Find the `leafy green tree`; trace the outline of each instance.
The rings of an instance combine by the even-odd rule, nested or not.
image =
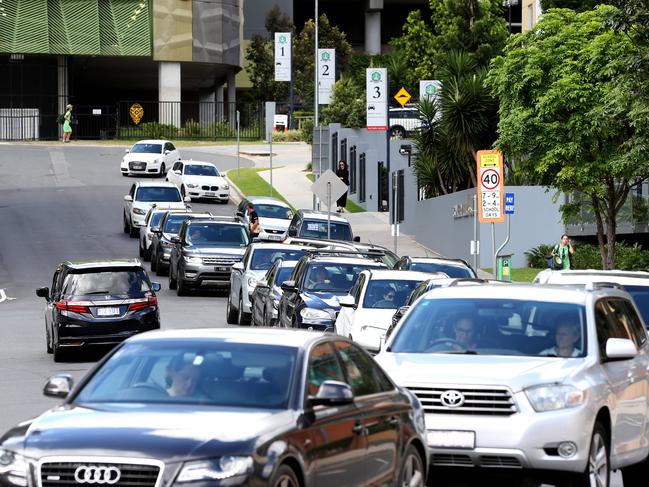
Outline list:
[[[544,12],[552,8],[566,8],[581,12],[593,9],[600,4],[605,3],[610,3],[610,1],[596,0],[541,0],[541,7]]]
[[[501,53],[508,35],[505,19],[502,15],[502,0],[429,0],[431,15],[430,22],[424,19],[421,11],[414,11],[409,14],[403,29],[403,36],[393,40],[393,44],[402,54],[406,60],[411,74],[409,83],[415,83],[421,79],[430,79],[439,69],[449,51],[464,51],[472,57],[478,67],[488,66],[490,59]]]
[[[534,30],[511,38],[503,56],[494,60],[487,82],[500,102],[499,138],[495,144],[506,154],[520,159],[518,170],[524,171],[532,182],[553,187],[564,193],[582,195],[563,207],[564,217],[586,209],[594,214],[603,269],[615,268],[616,218],[631,190],[649,176],[649,163],[637,136],[638,129],[633,111],[633,94],[627,91],[625,58],[633,47],[629,37],[609,29],[604,22],[616,10],[612,7],[601,6],[594,10],[579,13],[566,9],[549,10],[544,15]]]
[[[365,85],[360,86],[352,77],[345,76],[335,83],[333,90],[331,103],[323,108],[320,122],[324,125],[330,123],[340,123],[342,126],[350,128],[360,128],[366,126],[366,104]]]

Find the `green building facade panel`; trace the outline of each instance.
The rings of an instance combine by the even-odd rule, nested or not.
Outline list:
[[[11,0],[1,4],[5,10],[0,11],[0,52],[4,53],[89,55],[110,56],[151,56],[151,11],[150,0]]]

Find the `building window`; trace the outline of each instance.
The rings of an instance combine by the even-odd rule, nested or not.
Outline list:
[[[366,196],[366,178],[365,180],[366,173],[365,168],[366,170],[366,157],[365,153],[360,154],[359,163],[360,182],[359,187],[359,196],[358,198],[359,202],[365,202]]]
[[[356,172],[357,166],[356,168],[357,163],[356,152],[356,146],[352,146],[350,149],[349,167],[350,183],[350,194],[356,193]]]
[[[332,148],[332,152],[331,169],[335,172],[336,172],[338,161],[339,160],[338,155],[338,134],[334,133],[331,138]]]
[[[534,24],[534,14],[533,3],[532,5],[531,3],[527,5],[527,18],[528,22],[527,29],[530,30],[533,28]]]
[[[405,218],[405,214],[404,210],[405,200],[404,196],[405,190],[404,170],[399,170],[397,173],[397,219],[399,223],[403,222]]]
[[[346,138],[341,140],[340,147],[340,159],[345,161],[348,162],[347,153],[347,140]]]

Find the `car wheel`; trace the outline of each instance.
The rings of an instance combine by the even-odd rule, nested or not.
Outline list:
[[[563,485],[577,487],[610,487],[610,459],[608,437],[606,430],[600,422],[596,422],[592,434],[586,470],[582,474],[577,474],[571,479]],[[646,484],[646,476],[644,484]]]
[[[127,221],[125,212],[124,214],[123,212],[123,232],[125,233],[129,233],[130,227]]]
[[[151,253],[150,249],[145,249],[143,250],[143,254],[142,256],[145,261],[149,261],[151,257]]]
[[[166,176],[166,170],[165,163],[163,162],[160,168],[160,176],[162,177]]]
[[[46,349],[48,354],[52,354],[53,352],[49,330],[46,324]]]
[[[129,226],[129,234],[130,238],[135,238],[139,237],[139,229],[133,225],[132,221]]]
[[[53,358],[54,362],[62,362],[64,358],[64,353],[61,348],[57,343],[53,343]]]
[[[177,287],[177,283],[176,279],[174,279],[171,266],[170,265],[169,272],[169,287],[171,290],[175,290]],[[158,270],[159,272],[159,267]]]
[[[424,487],[425,483],[425,474],[423,462],[416,448],[412,444],[406,450],[399,475],[398,486],[409,487]]]
[[[401,139],[406,138],[407,134],[405,129],[403,127],[399,126],[395,126],[390,128],[390,137],[392,138]]]
[[[293,469],[287,465],[284,464],[279,466],[279,467],[272,476],[269,485],[273,487],[299,487],[300,485],[296,475]]]
[[[184,184],[182,187],[181,185],[181,195],[183,199],[186,197],[186,192]]]
[[[248,319],[245,315],[243,308],[242,298],[242,294],[240,293],[239,297],[237,323],[241,326],[249,324],[249,320]]]
[[[226,308],[226,320],[228,324],[236,324],[237,322],[237,314],[236,309],[234,309],[232,305],[231,300],[230,294],[228,294],[228,296]]]
[[[184,279],[184,276],[179,269],[176,278],[177,283],[176,288],[176,292],[177,296],[185,296],[187,293],[187,285]]]

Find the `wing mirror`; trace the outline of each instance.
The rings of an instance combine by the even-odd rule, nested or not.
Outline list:
[[[354,242],[359,242],[361,241],[360,236],[355,236],[353,239]]]
[[[322,383],[319,388],[316,395],[309,398],[312,405],[315,406],[319,405],[328,406],[332,406],[349,404],[353,402],[354,396],[350,385],[339,381],[327,380]]]
[[[49,299],[49,288],[47,287],[41,287],[36,290],[36,294],[38,297],[42,297],[48,299]]]
[[[244,266],[243,262],[235,262],[237,263],[233,264],[231,269],[234,270],[238,271],[242,271],[244,270]]]
[[[130,151],[130,149],[125,149],[125,153],[129,153]]]
[[[357,305],[353,296],[349,295],[347,295],[339,298],[339,304],[343,307],[348,307],[353,309],[357,309]]]
[[[179,170],[174,170],[173,173],[179,176],[181,175],[181,171]]]
[[[151,232],[154,233],[160,233],[160,229],[159,226],[152,226],[150,229]]]
[[[43,394],[48,397],[61,398],[65,398],[71,392],[73,385],[73,378],[68,374],[58,374],[49,378],[45,384],[43,390]]]
[[[169,150],[165,150],[164,153],[164,155],[167,155],[171,152]]]
[[[123,199],[124,201],[131,202],[133,201],[133,199],[131,195],[125,195]]]
[[[170,240],[173,244],[177,244],[181,242],[180,237],[178,236],[172,236]]]
[[[185,204],[186,203],[191,203],[191,197],[187,196],[185,196],[183,200]]]
[[[630,359],[636,356],[638,352],[635,345],[632,340],[619,338],[609,338],[606,342],[606,360],[610,361]]]
[[[152,282],[151,285],[151,289],[155,292],[159,292],[161,289],[161,284],[157,282]]]
[[[296,284],[294,280],[290,280],[282,282],[281,287],[282,291],[289,292],[295,292],[297,291]]]

